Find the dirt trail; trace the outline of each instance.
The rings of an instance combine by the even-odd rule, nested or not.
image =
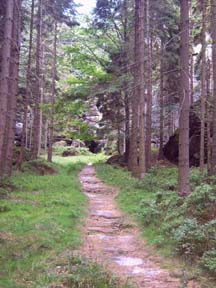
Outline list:
[[[181,287],[179,279],[171,277],[169,271],[160,267],[161,259],[155,255],[151,255],[151,252],[145,243],[140,239],[138,229],[133,225],[124,225],[124,221],[125,217],[115,204],[115,198],[117,191],[115,188],[107,186],[96,177],[94,167],[92,166],[86,166],[80,174],[80,179],[83,189],[89,200],[89,214],[86,220],[86,227],[85,240],[82,249],[82,254],[88,257],[106,265],[109,269],[124,280],[131,279],[132,282],[136,283],[137,287],[160,288],[174,288]]]

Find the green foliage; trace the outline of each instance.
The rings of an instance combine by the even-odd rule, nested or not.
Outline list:
[[[201,263],[206,270],[215,277],[216,273],[216,251],[215,249],[213,250],[207,251],[203,254],[202,258],[202,262]]]
[[[178,252],[185,255],[189,258],[197,256],[201,256],[203,253],[203,247],[205,246],[206,240],[204,232],[201,225],[198,224],[196,219],[185,219],[181,224],[176,230],[174,233],[174,238],[176,242],[177,246]]]

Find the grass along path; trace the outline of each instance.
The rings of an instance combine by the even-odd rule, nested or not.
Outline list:
[[[37,163],[28,163],[24,165],[23,172],[16,172],[12,178],[10,183],[1,183],[0,194],[0,288],[20,288],[33,287],[37,288],[54,287],[86,287],[92,281],[96,283],[94,287],[103,288],[96,285],[99,279],[104,279],[104,287],[114,287],[109,285],[111,278],[95,264],[86,262],[77,255],[74,255],[74,250],[81,244],[81,239],[80,226],[82,223],[86,208],[86,198],[81,190],[77,175],[86,163],[101,161],[105,157],[102,155],[92,156],[85,157],[81,156],[64,158],[60,157],[54,157],[55,163],[51,165],[51,168],[56,170],[56,174],[39,176],[33,168]]]
[[[131,177],[129,172],[123,169],[104,164],[100,164],[96,166],[97,176],[104,181],[107,185],[118,187],[120,191],[117,198],[118,206],[125,212],[132,216],[139,225],[144,237],[149,245],[154,246],[156,254],[160,253],[165,259],[172,259],[171,264],[167,263],[166,268],[177,269],[177,273],[182,283],[182,287],[186,287],[194,278],[200,283],[197,287],[213,288],[216,284],[214,278],[216,271],[216,258],[214,258],[214,253],[216,245],[216,236],[215,221],[210,219],[215,216],[211,211],[211,204],[214,208],[215,198],[215,184],[209,185],[205,183],[212,181],[214,183],[214,179],[206,179],[205,175],[201,175],[197,169],[192,170],[191,175],[191,188],[194,192],[184,201],[176,195],[177,181],[177,169],[174,167],[155,167],[146,176],[143,182]],[[212,254],[209,253],[212,258],[207,258],[207,249],[212,249]],[[199,219],[207,219],[205,224]],[[203,269],[208,269],[209,275]]]

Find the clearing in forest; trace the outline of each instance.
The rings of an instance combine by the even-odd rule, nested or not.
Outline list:
[[[81,252],[85,256],[106,266],[107,268],[124,281],[128,280],[136,284],[136,287],[161,288],[174,288],[180,287],[180,283],[179,279],[172,277],[168,270],[161,267],[162,261],[160,258],[152,254],[148,246],[141,239],[139,231],[135,225],[129,224],[124,224],[125,217],[118,208],[115,202],[115,198],[117,194],[117,189],[107,186],[96,177],[94,166],[89,165],[83,169],[80,175],[80,179],[83,189],[89,200],[89,212],[86,220],[85,239]],[[196,287],[192,285],[187,287]]]

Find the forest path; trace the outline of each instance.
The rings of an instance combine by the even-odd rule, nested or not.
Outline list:
[[[82,255],[87,257],[106,266],[111,271],[125,281],[129,279],[132,283],[136,283],[136,287],[161,288],[174,288],[181,287],[179,279],[170,276],[169,271],[161,267],[163,261],[159,257],[152,254],[148,246],[141,239],[138,228],[134,225],[124,224],[125,216],[118,208],[115,202],[115,198],[118,192],[116,188],[107,186],[100,180],[96,176],[94,167],[90,165],[83,169],[80,175],[80,179],[83,189],[89,200],[89,212],[86,220],[84,245],[81,249]]]

